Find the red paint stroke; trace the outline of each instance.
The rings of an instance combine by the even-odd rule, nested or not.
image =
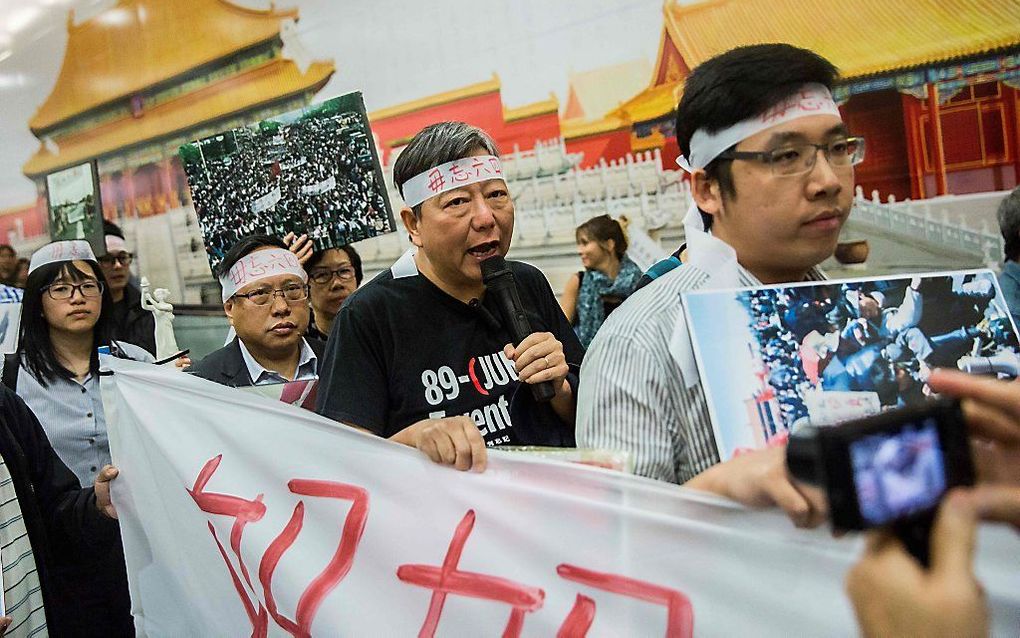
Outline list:
[[[541,608],[544,602],[545,593],[542,589],[523,585],[506,579],[457,569],[465,544],[472,531],[476,518],[474,510],[469,510],[458,525],[441,568],[433,566],[414,564],[400,566],[397,571],[398,578],[403,582],[433,590],[428,612],[419,634],[420,638],[435,636],[447,594],[452,594],[509,604],[514,608],[503,633],[504,638],[519,637],[523,626],[524,614]]]
[[[634,598],[648,602],[666,606],[668,611],[666,633],[667,638],[689,638],[693,636],[694,614],[689,598],[679,591],[642,581],[614,574],[598,572],[571,565],[562,564],[557,567],[557,573],[563,578],[605,591]],[[567,620],[574,616],[573,610]],[[571,634],[577,636],[585,634]]]
[[[234,517],[235,521],[231,529],[230,540],[231,549],[237,558],[244,580],[248,586],[246,590],[217,535],[213,523],[207,523],[222,557],[229,571],[235,588],[253,627],[252,638],[266,637],[268,621],[265,609],[259,601],[257,609],[248,592],[254,593],[250,577],[240,552],[240,545],[244,527],[247,523],[261,520],[266,511],[261,494],[251,501],[234,496],[205,492],[205,488],[222,461],[222,453],[206,462],[195,481],[193,488],[187,491],[202,511],[209,513]]]
[[[565,619],[557,633],[557,638],[584,638],[593,623],[596,610],[595,600],[579,593],[575,599],[575,603],[568,615]]]
[[[475,365],[477,361],[475,357],[473,357],[469,360],[468,369],[468,374],[471,381],[478,392],[485,396],[489,396],[489,391],[485,390],[479,381],[475,372]]]
[[[278,613],[272,589],[272,579],[276,568],[282,556],[294,543],[302,528],[304,509],[303,500],[296,505],[290,521],[268,548],[260,564],[259,575],[266,597],[266,604],[270,614],[279,625],[296,637],[309,637],[312,623],[324,599],[341,581],[349,573],[366,524],[369,507],[369,493],[361,487],[329,481],[301,479],[293,479],[287,484],[291,492],[307,496],[346,500],[352,503],[344,523],[337,549],[327,566],[312,581],[302,594],[298,602],[295,620],[291,620]]]

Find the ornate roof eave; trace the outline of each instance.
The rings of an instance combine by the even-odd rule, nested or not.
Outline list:
[[[230,57],[238,52],[260,46],[280,37],[280,22],[287,19],[298,20],[297,8],[278,10],[273,2],[268,9],[253,9],[232,4],[226,0],[175,0],[171,3],[160,0],[120,0],[115,7],[78,25],[74,25],[73,13],[69,13],[67,47],[57,79],[49,95],[30,120],[29,127],[38,137],[80,115],[182,77],[197,69]],[[149,18],[147,28],[169,31],[165,34],[147,32],[144,37],[112,32],[115,27],[104,25],[100,19],[109,11],[131,11],[153,16],[163,12],[170,16],[188,15],[190,20],[205,12],[228,27],[229,37],[198,38],[184,56],[173,43],[188,29],[180,29],[169,19]],[[130,41],[151,43],[142,49],[147,55],[120,57],[111,51],[110,42],[114,36]],[[127,28],[138,30],[142,28],[138,21],[132,21]]]
[[[127,117],[58,139],[58,152],[54,155],[43,144],[23,167],[23,173],[30,178],[40,177],[53,171],[96,158],[102,158],[180,135],[195,128],[268,105],[286,100],[307,92],[318,92],[336,71],[332,62],[316,61],[302,75],[293,61],[277,58],[243,73],[155,107],[138,119]]]

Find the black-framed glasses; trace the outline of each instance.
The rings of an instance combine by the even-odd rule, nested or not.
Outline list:
[[[247,293],[235,293],[232,297],[244,297],[253,304],[260,306],[268,304],[275,296],[280,295],[288,302],[297,302],[308,298],[308,286],[304,284],[289,284],[281,288],[274,289],[267,287],[254,290]]]
[[[132,263],[134,254],[129,252],[124,251],[114,254],[108,254],[98,257],[98,261],[102,266],[112,267],[117,262],[124,266],[128,266]]]
[[[101,296],[105,287],[101,282],[95,281],[87,281],[79,284],[59,283],[51,284],[43,288],[52,300],[66,300],[72,298],[76,290],[79,291],[84,298],[96,298]]]
[[[717,157],[725,159],[755,160],[769,166],[773,175],[782,177],[802,175],[811,171],[815,165],[819,150],[823,153],[831,167],[848,168],[863,162],[865,154],[865,141],[863,137],[846,137],[821,144],[803,143],[785,145],[771,151],[727,151]]]
[[[343,266],[333,270],[324,269],[322,270],[315,270],[309,274],[310,279],[317,284],[326,284],[330,282],[334,276],[343,281],[349,281],[355,279],[355,270],[349,266]]]

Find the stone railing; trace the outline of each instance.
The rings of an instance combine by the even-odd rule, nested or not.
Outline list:
[[[1003,254],[1003,240],[997,231],[992,229],[986,220],[981,220],[979,228],[970,228],[965,222],[951,220],[947,211],[937,209],[937,205],[925,200],[897,202],[891,194],[885,202],[881,201],[878,191],[873,191],[870,199],[865,197],[862,186],[856,189],[855,205],[852,220],[883,229],[911,240],[921,240],[940,247],[981,257],[989,267],[996,268]]]

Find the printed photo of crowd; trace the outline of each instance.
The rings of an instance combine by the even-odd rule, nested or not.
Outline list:
[[[1010,379],[1020,375],[1020,350],[1017,334],[991,271],[978,271],[886,279],[836,282],[691,295],[687,300],[699,367],[717,432],[735,427],[746,432],[733,438],[741,445],[758,446],[785,435],[802,423],[824,425],[898,406],[915,405],[933,394],[925,382],[933,369],[943,366]],[[714,311],[740,312],[741,334],[723,334]],[[736,341],[723,349],[717,341]]]
[[[89,162],[47,175],[46,182],[50,238],[54,241],[80,239],[88,240],[95,251],[105,252],[105,244],[103,239],[101,215],[97,205],[100,200],[95,162]]]
[[[316,250],[341,246],[395,230],[395,226],[376,150],[360,93],[351,93],[316,105],[212,136],[181,147],[180,153],[213,269],[239,237],[257,232],[282,237],[290,232],[311,237]]]

